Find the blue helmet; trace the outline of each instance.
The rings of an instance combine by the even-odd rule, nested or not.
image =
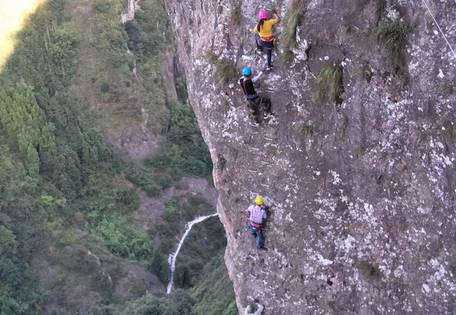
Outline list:
[[[243,76],[247,76],[247,77],[252,75],[252,69],[249,67],[244,67],[242,71]]]

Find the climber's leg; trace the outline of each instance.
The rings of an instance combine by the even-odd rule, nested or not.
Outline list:
[[[256,236],[256,230],[249,224],[248,223],[247,230],[250,235],[257,237]]]
[[[256,44],[257,50],[263,51],[262,50],[261,42],[259,34],[256,34],[255,37]]]
[[[257,229],[259,230],[256,230],[256,246],[259,250],[260,249],[264,247],[264,237],[261,229]]]
[[[259,110],[260,104],[260,99],[258,96],[256,99],[249,101],[248,106],[250,110],[250,111],[254,117],[256,122],[259,123],[260,123],[260,108]]]
[[[272,62],[272,50],[273,49],[269,48],[267,50],[267,64],[268,68],[272,68],[273,67]]]
[[[247,229],[248,233],[253,236],[255,237],[256,245],[257,248],[260,249],[264,248],[264,236],[261,229],[257,229],[255,228],[250,224],[248,224]]]
[[[262,97],[262,106],[265,114],[272,114],[271,107],[272,107],[271,100],[267,97]]]
[[[272,54],[274,46],[273,41],[273,40],[269,41],[262,41],[263,50],[264,49],[266,49],[267,55],[267,68],[270,69],[273,67],[272,62]]]

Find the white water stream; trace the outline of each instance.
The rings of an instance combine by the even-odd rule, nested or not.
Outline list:
[[[204,221],[212,217],[218,216],[218,212],[210,215],[198,217],[191,221],[186,224],[186,229],[177,247],[176,251],[172,254],[170,254],[168,259],[168,263],[170,267],[170,273],[171,273],[169,282],[167,288],[167,294],[170,294],[173,288],[174,284],[174,274],[176,261],[177,257],[186,238],[190,232],[194,224],[196,224]]]

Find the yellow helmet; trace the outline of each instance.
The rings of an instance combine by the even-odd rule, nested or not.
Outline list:
[[[255,200],[256,205],[260,206],[264,204],[264,200],[263,196],[259,195],[258,195]]]

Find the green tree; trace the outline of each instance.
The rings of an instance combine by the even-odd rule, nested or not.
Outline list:
[[[98,162],[105,160],[109,157],[109,149],[104,143],[99,133],[93,129],[89,129],[89,130],[82,133],[82,160],[85,166],[89,168],[97,165],[97,161]]]
[[[153,254],[151,262],[149,267],[150,271],[154,273],[163,283],[167,283],[169,280],[169,267],[166,259],[157,248],[153,251]]]

